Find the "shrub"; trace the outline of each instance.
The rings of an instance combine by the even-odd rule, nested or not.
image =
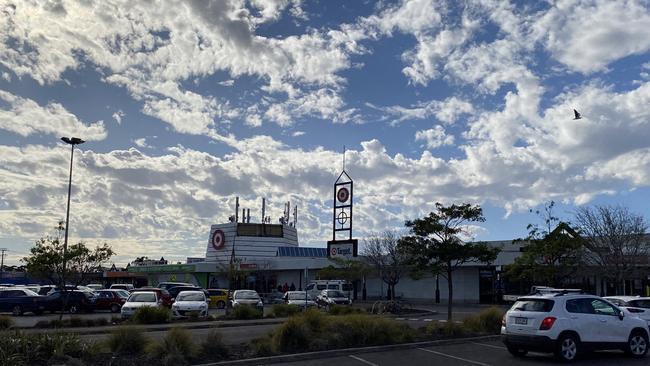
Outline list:
[[[449,338],[460,337],[466,335],[467,331],[464,325],[459,323],[451,322],[439,322],[435,321],[428,324],[426,328],[426,333],[437,338]]]
[[[237,319],[243,320],[258,319],[262,318],[263,313],[252,306],[240,305],[241,306],[233,307],[232,318]]]
[[[303,310],[302,309],[301,307],[296,305],[282,304],[274,304],[272,307],[272,312],[275,317],[286,317],[294,315],[299,313]]]
[[[162,365],[188,365],[190,360],[194,358],[197,352],[191,338],[191,335],[188,330],[181,328],[171,328],[166,334],[161,343],[153,344],[148,351],[150,358],[159,360]]]
[[[478,314],[468,317],[463,321],[463,325],[471,332],[485,334],[499,334],[500,332],[502,318],[505,312],[501,309],[496,307],[491,307],[482,311]]]
[[[143,354],[149,342],[143,331],[132,327],[119,327],[110,334],[106,342],[110,350],[117,355],[137,356]]]
[[[360,314],[364,313],[364,309],[354,308],[350,306],[332,305],[329,308],[329,314],[334,315],[341,315],[356,314]]]
[[[275,354],[272,343],[272,334],[262,338],[254,339],[250,344],[255,356],[262,357],[270,356]]]
[[[131,321],[136,324],[159,324],[168,323],[171,319],[171,312],[168,308],[162,307],[153,307],[145,306],[137,309],[133,315]]]
[[[6,332],[0,333],[0,365],[13,365],[17,366],[26,365],[34,365],[45,364],[54,358],[60,359],[77,358],[83,357],[91,352],[90,350],[93,344],[82,341],[78,336],[72,334],[54,333],[24,333],[18,332]],[[72,364],[74,361],[68,361],[67,364]]]
[[[229,352],[227,346],[223,342],[222,335],[216,330],[211,330],[208,334],[204,341],[200,344],[200,353],[201,357],[211,361],[219,361],[224,359],[228,357]]]
[[[401,324],[389,319],[373,317],[362,314],[354,314],[337,317],[328,317],[317,310],[309,310],[305,313],[290,318],[272,333],[271,340],[272,351],[279,352],[293,352],[322,350],[332,348],[390,344],[411,341],[414,337],[414,331],[405,324]]]
[[[13,319],[8,316],[0,316],[0,330],[5,330],[11,328],[14,324]]]
[[[309,350],[309,343],[314,337],[310,328],[304,317],[292,317],[280,326],[274,333],[272,340],[273,349],[282,352],[299,352]]]

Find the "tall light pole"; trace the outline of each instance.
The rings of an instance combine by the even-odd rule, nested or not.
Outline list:
[[[73,163],[74,147],[85,142],[85,141],[79,138],[73,137],[63,137],[60,139],[66,143],[71,145],[71,158],[70,162],[69,183],[68,190],[67,207],[65,225],[64,247],[63,258],[63,264],[62,279],[64,280],[63,287],[64,292],[65,290],[65,279],[67,256],[68,233],[69,225],[70,202],[71,196],[71,191],[72,171]]]

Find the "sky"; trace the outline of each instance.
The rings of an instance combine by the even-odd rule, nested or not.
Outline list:
[[[58,221],[65,218],[70,150],[59,138],[72,135],[87,141],[75,151],[70,226],[70,239],[93,245],[106,242],[116,250],[115,263],[124,264],[138,256],[161,257],[183,262],[187,256],[204,256],[211,225],[224,222],[234,213],[235,196],[258,222],[262,197],[267,198],[267,211],[276,223],[287,200],[297,207],[300,245],[324,247],[331,236],[332,185],[342,168],[345,145],[345,169],[355,181],[354,236],[359,238],[388,229],[403,229],[404,221],[428,214],[438,202],[480,204],[487,221],[470,227],[474,240],[507,240],[526,236],[526,225],[538,219],[529,212],[552,200],[557,202],[556,214],[569,220],[577,207],[602,204],[623,205],[650,219],[650,36],[650,3],[646,1],[552,1],[428,0],[396,1],[302,0],[134,1],[0,0],[0,246],[9,249],[5,263],[17,264],[37,239],[53,233]],[[584,117],[574,121],[573,108]]]

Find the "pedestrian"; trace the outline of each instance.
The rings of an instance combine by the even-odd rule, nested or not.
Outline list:
[[[285,284],[283,286],[282,290],[283,290],[282,292],[286,293],[289,289],[289,287],[287,283],[285,281]]]
[[[295,285],[292,281],[292,283],[290,287],[290,291],[295,291],[296,289]]]

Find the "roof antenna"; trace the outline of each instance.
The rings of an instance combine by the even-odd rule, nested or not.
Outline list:
[[[343,171],[345,171],[345,157],[346,149],[344,144],[343,149]]]

